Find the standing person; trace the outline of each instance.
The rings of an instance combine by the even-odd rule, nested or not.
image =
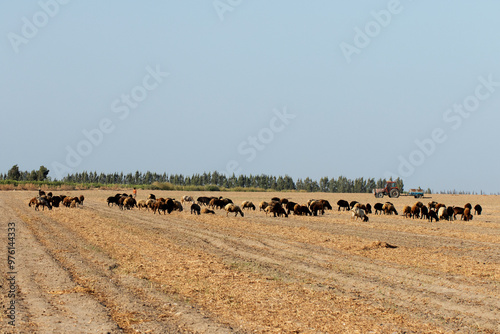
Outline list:
[[[136,188],[134,186],[133,191],[133,197],[136,198],[137,192]]]

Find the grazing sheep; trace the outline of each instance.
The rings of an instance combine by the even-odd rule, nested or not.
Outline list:
[[[389,202],[386,202],[382,207],[384,214],[388,215],[392,215],[394,213],[395,215],[399,215],[398,214],[393,204]]]
[[[34,197],[29,201],[29,204],[28,204],[30,208],[33,204],[33,206],[36,206],[37,202],[37,198],[35,197]]]
[[[222,199],[216,198],[212,198],[214,199],[211,199],[208,205],[210,207],[213,209],[217,208],[216,207],[219,209],[223,209],[228,203],[225,203]]]
[[[129,210],[134,207],[137,207],[137,203],[135,199],[132,197],[126,197],[124,200],[122,205],[122,209],[125,208],[128,210]]]
[[[173,200],[174,204],[174,210],[181,212],[183,211],[183,207],[181,202],[176,200]]]
[[[468,207],[466,207],[462,216],[462,217],[464,221],[468,221],[473,219],[473,216],[471,214],[471,209]]]
[[[428,213],[428,219],[429,219],[431,223],[433,218],[436,222],[439,221],[437,213],[432,209],[430,209]]]
[[[350,208],[353,209],[354,205],[359,202],[354,200],[350,202]]]
[[[243,209],[248,208],[246,209],[251,209],[255,211],[256,209],[255,205],[250,201],[243,201],[241,204],[241,208]]]
[[[190,202],[194,203],[194,201],[192,197],[187,195],[185,195],[181,197],[181,204],[183,204],[185,202]]]
[[[482,209],[481,205],[477,204],[474,207],[474,211],[476,215],[481,215],[482,211]]]
[[[201,207],[197,204],[193,203],[191,206],[191,214],[193,214],[193,212],[198,215],[200,215]]]
[[[320,201],[313,201],[312,203],[311,201],[309,208],[313,215],[316,216],[318,215],[318,211],[320,211],[323,216],[324,214],[324,207],[322,202]]]
[[[82,205],[83,205],[85,197],[83,196],[85,195],[80,195],[79,198],[79,204]]]
[[[111,206],[116,205],[118,205],[118,198],[114,196],[111,196],[107,198],[107,203],[109,207],[110,205],[111,203]],[[64,202],[63,203],[64,205]]]
[[[304,205],[296,204],[294,208],[294,215],[308,215],[312,216],[312,214],[308,207]]]
[[[259,209],[260,209],[259,211],[265,210],[265,209],[269,204],[268,202],[264,201],[263,201],[259,203]]]
[[[437,215],[439,219],[448,220],[450,220],[450,218],[448,214],[447,208],[444,206],[440,206],[438,210]]]
[[[210,202],[211,198],[202,196],[203,197],[198,197],[197,200],[197,204],[202,205],[208,206]]]
[[[41,196],[41,197],[36,198],[37,202],[35,206],[35,210],[39,211],[39,206],[43,206],[42,207],[43,212],[46,206],[49,210],[52,210],[52,206],[51,205],[45,196]]]
[[[264,210],[266,214],[266,217],[268,213],[273,213],[273,217],[277,217],[275,216],[281,217],[283,216],[288,217],[288,215],[285,210],[279,202],[273,202]]]
[[[436,207],[438,203],[434,201],[432,201],[428,203],[428,206],[429,210],[432,209],[436,209]]]
[[[464,209],[469,208],[471,211],[472,209],[472,205],[470,203],[466,203],[464,206]]]
[[[461,215],[462,216],[461,220],[463,218],[464,210],[464,208],[458,207],[454,207],[453,210],[453,219],[457,219],[456,218],[457,215]]]
[[[411,216],[413,220],[415,217],[418,218],[420,217],[420,208],[417,204],[416,202],[412,207],[411,210]]]
[[[154,204],[156,201],[156,199],[148,199],[146,202],[147,207],[146,207],[148,210],[149,212],[149,209],[152,209]]]
[[[411,217],[412,213],[411,215],[411,207],[407,205],[403,209],[403,214],[405,218],[407,218]]]
[[[376,214],[382,214],[383,210],[383,204],[381,203],[377,203],[374,205],[375,213]]]
[[[365,206],[366,210],[365,210],[367,214],[371,214],[372,212],[372,208],[370,204],[368,202]]]
[[[146,198],[149,200],[149,199],[156,200],[156,196],[153,194],[148,194],[150,195]]]
[[[297,205],[297,203],[290,201],[286,204],[286,206],[285,207],[287,211],[286,213],[289,215],[291,211],[295,211],[294,210],[295,205]]]
[[[215,213],[214,211],[207,208],[203,208],[202,211],[203,214],[215,214]]]
[[[161,214],[160,211],[163,211],[165,216],[166,213],[170,214],[174,209],[175,205],[174,201],[171,199],[166,199],[168,200],[160,201],[162,200],[157,200],[157,201],[153,207],[153,211],[155,214],[157,210],[159,214]]]
[[[342,207],[343,211],[347,210],[348,212],[350,209],[350,207],[348,202],[344,200],[340,200],[337,202],[338,208],[338,210],[339,212]]]
[[[244,217],[244,214],[239,206],[234,205],[233,203],[228,203],[224,208],[226,212],[226,215],[227,217],[230,212],[233,213],[235,213],[235,218],[238,214],[238,213],[242,216],[240,217]]]
[[[429,218],[428,214],[429,210],[428,210],[427,206],[423,206],[420,208],[421,212],[421,219],[426,218],[424,219],[428,219]]]
[[[71,200],[70,208],[76,208],[76,202],[74,199],[72,202]]]
[[[352,213],[351,220],[353,220],[355,216],[356,220],[357,220],[358,217],[362,219],[363,222],[368,222],[369,218],[368,217],[365,213],[365,212],[362,208],[358,207],[354,207]]]
[[[137,206],[140,211],[141,209],[142,208],[143,208],[147,210],[148,208],[146,201],[147,200],[140,200],[137,202]]]

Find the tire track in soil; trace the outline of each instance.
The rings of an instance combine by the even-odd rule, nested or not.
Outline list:
[[[53,224],[58,221],[50,217],[37,215],[26,209],[20,214],[28,218],[28,227],[37,237],[47,252],[76,284],[81,287],[78,291],[84,291],[87,297],[91,297],[107,309],[115,323],[115,327],[119,327],[126,333],[194,333],[198,332],[207,333],[235,333],[230,327],[213,322],[210,318],[178,300],[170,298],[162,292],[160,287],[133,277],[112,274],[116,263],[104,254],[93,250],[94,246],[84,243],[82,239],[76,239],[73,231],[67,229],[61,224]],[[60,323],[66,323],[66,317],[61,317]],[[53,333],[52,329],[48,329],[47,333]],[[49,273],[46,277],[53,277]],[[42,319],[35,319],[37,323]],[[90,331],[95,333],[100,331]]]
[[[500,314],[500,303],[498,298],[486,293],[487,287],[468,284],[468,280],[464,280],[460,283],[441,277],[442,273],[426,271],[425,273],[401,266],[371,259],[328,248],[304,244],[259,232],[235,228],[231,230],[225,229],[223,233],[208,229],[207,225],[181,218],[174,214],[167,216],[170,224],[159,226],[157,218],[152,215],[137,217],[133,212],[120,212],[119,214],[138,222],[145,228],[157,229],[189,247],[212,248],[211,253],[228,258],[229,261],[243,260],[267,268],[271,267],[281,275],[295,281],[315,278],[314,288],[334,290],[340,295],[350,295],[362,299],[367,303],[377,303],[385,307],[400,309],[406,314],[409,310],[418,319],[440,324],[445,328],[452,328],[457,331],[466,324],[471,328],[478,327],[495,331]],[[431,243],[441,238],[441,243],[456,242],[453,238],[432,236]],[[416,237],[405,232],[398,238]],[[387,237],[386,233],[377,233],[381,237]],[[110,209],[105,209],[107,215]],[[424,239],[418,242],[428,242]],[[396,239],[392,233],[391,238]],[[360,236],[350,231],[353,235]]]
[[[16,279],[17,289],[16,308],[18,320],[14,328],[9,326],[3,328],[3,333],[69,333],[73,332],[86,333],[118,333],[122,332],[110,318],[106,309],[92,298],[81,293],[80,286],[74,283],[68,273],[38,241],[24,221],[17,216],[10,207],[0,199],[1,222],[3,227],[8,222],[16,222],[16,268],[17,272]]]

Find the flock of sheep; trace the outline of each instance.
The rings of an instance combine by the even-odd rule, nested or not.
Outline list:
[[[215,214],[215,209],[224,210],[227,216],[231,213],[244,217],[244,209],[255,211],[257,207],[267,215],[271,214],[275,217],[287,217],[292,213],[296,215],[316,216],[325,213],[325,210],[333,210],[328,200],[320,199],[312,199],[303,205],[284,198],[273,197],[270,201],[262,201],[256,206],[250,201],[244,201],[239,205],[235,205],[231,199],[221,197],[197,197],[196,202],[192,196],[184,195],[179,201],[173,198],[156,198],[155,194],[150,194],[147,199],[137,201],[131,194],[119,193],[106,199],[108,206],[116,205],[122,210],[136,207],[140,210],[151,210],[154,214],[158,213],[169,214],[173,211],[183,211],[183,203],[191,203],[190,210],[191,214]],[[402,214],[405,218],[414,218],[426,219],[430,221],[454,220],[458,214],[465,221],[473,219],[472,206],[469,202],[462,207],[450,206],[432,201],[425,205],[419,201],[410,206],[404,206]],[[39,189],[39,194],[30,200],[29,207],[34,206],[35,210],[39,210],[39,207],[51,209],[61,204],[67,207],[75,207],[84,203],[84,196],[74,197],[62,195],[54,196],[51,192],[47,194]],[[372,207],[369,203],[363,204],[356,201],[348,202],[342,199],[337,202],[338,210],[351,211],[351,219],[361,219],[366,222],[369,220],[368,215],[372,213]],[[399,215],[392,202],[373,204],[374,214]],[[474,214],[481,215],[482,211],[481,205],[477,204],[474,208]]]
[[[34,197],[29,201],[28,205],[31,207],[33,206],[36,211],[39,211],[39,207],[41,206],[43,211],[47,207],[50,211],[54,207],[59,207],[61,203],[64,207],[74,208],[78,205],[83,205],[84,199],[85,199],[83,195],[81,195],[78,197],[74,197],[63,195],[56,195],[54,196],[52,192],[46,193],[40,190],[38,196]]]

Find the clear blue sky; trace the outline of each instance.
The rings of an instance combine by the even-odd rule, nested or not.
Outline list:
[[[3,1],[0,5],[0,98],[2,105],[0,128],[0,171],[5,172],[16,163],[23,170],[38,169],[41,164],[50,169],[52,178],[79,171],[115,172],[153,171],[188,175],[216,170],[225,173],[289,175],[294,178],[349,177],[402,177],[407,188],[420,187],[434,189],[500,192],[499,166],[500,82],[499,1],[409,1],[260,1],[256,0],[184,1],[95,1],[44,0],[38,1]]]

